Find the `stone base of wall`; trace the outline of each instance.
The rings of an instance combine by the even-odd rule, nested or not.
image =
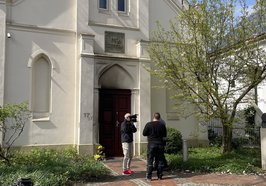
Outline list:
[[[187,140],[188,144],[188,147],[205,147],[209,146],[209,140],[201,140],[193,139],[189,139]]]
[[[139,156],[144,154],[145,152],[146,154],[147,148],[147,142],[143,142],[141,143],[135,143],[135,156]]]
[[[96,153],[96,145],[91,144],[87,145],[76,145],[70,144],[68,145],[48,145],[30,146],[12,147],[12,150],[27,151],[34,149],[48,149],[61,150],[69,148],[76,148],[78,153],[83,155],[88,154],[88,155],[92,155]]]
[[[85,145],[77,145],[77,149],[79,154],[84,155],[92,155],[96,153],[97,144],[89,144]]]
[[[97,144],[76,145],[70,144],[66,144],[68,145],[46,145],[32,146],[12,147],[12,150],[28,151],[32,149],[49,149],[62,150],[68,148],[76,148],[79,154],[84,155],[93,155],[96,153],[97,149]],[[140,143],[135,143],[135,151],[134,155],[136,156],[140,156],[147,153],[147,142],[142,142]],[[188,145],[188,147],[201,147],[210,145],[208,140],[193,140],[189,139],[188,141],[187,139]],[[265,130],[265,137],[266,135],[266,128]],[[265,150],[266,148],[266,143],[265,145]],[[265,158],[266,156],[266,151],[265,153]]]
[[[70,144],[67,144],[63,145],[40,145],[36,146],[38,145],[32,146],[21,146],[17,147],[19,146],[12,147],[10,148],[14,151],[15,150],[24,151],[26,152],[33,149],[48,149],[61,150],[69,148],[73,148],[76,146],[71,144]]]

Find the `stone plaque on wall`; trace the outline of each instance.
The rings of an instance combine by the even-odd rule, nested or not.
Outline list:
[[[105,34],[105,52],[116,53],[125,53],[125,35],[124,33],[112,32],[106,31]]]

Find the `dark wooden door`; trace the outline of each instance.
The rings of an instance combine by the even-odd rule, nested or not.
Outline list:
[[[99,123],[100,127],[99,136],[99,141],[101,145],[105,147],[105,152],[107,157],[118,157],[123,155],[122,150],[120,128],[121,123],[124,119],[124,115],[128,112],[130,112],[131,104],[131,90],[105,89],[100,89],[99,112]]]

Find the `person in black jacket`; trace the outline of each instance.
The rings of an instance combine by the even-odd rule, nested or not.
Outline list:
[[[135,126],[131,120],[130,122],[130,118],[131,114],[130,113],[126,113],[124,117],[125,118],[123,122],[121,124],[121,138],[123,153],[124,156],[123,161],[123,170],[122,174],[124,175],[128,175],[132,174],[132,171],[130,167],[131,166],[131,162],[133,155],[133,132],[134,134],[137,130]]]
[[[164,153],[163,156],[163,169],[164,171],[168,169],[168,163],[166,159]],[[158,162],[158,160],[155,156],[155,160],[153,166],[153,170],[157,170]],[[160,118],[160,120],[159,121],[166,126],[166,123],[165,122],[161,117],[159,113],[156,114],[159,114]],[[165,137],[163,141],[164,141],[164,150],[165,152],[166,139]]]
[[[143,136],[147,136],[148,138],[148,145],[147,150],[148,148],[147,170],[146,177],[147,181],[151,181],[153,168],[153,163],[156,157],[158,160],[157,175],[158,179],[162,179],[163,174],[163,170],[164,162],[163,164],[164,146],[164,138],[167,136],[166,127],[160,120],[160,114],[155,112],[153,121],[147,123],[144,128],[143,131]]]

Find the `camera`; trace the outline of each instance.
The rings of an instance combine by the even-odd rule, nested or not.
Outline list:
[[[137,122],[137,115],[139,114],[133,114],[135,115],[130,115],[129,117],[131,122]]]

